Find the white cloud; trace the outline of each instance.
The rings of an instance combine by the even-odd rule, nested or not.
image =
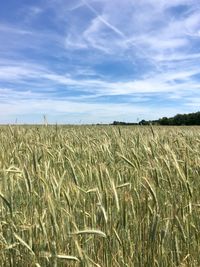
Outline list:
[[[198,108],[198,112],[200,109],[199,110],[200,107],[200,103],[199,105],[200,101],[200,97],[189,97],[185,99],[187,107],[188,106],[192,106],[190,107]]]
[[[198,65],[188,68],[188,66],[181,64],[179,68],[174,69],[174,68],[169,69],[164,72],[153,72],[136,79],[122,82],[117,80],[118,79],[108,81],[102,78],[78,78],[71,73],[65,74],[59,74],[53,71],[39,65],[21,63],[17,64],[11,64],[9,65],[0,65],[0,80],[9,83],[13,84],[13,86],[19,85],[22,83],[34,90],[34,87],[40,86],[42,92],[46,93],[45,87],[56,92],[58,87],[62,86],[62,92],[71,92],[72,96],[77,90],[80,92],[96,96],[132,95],[140,93],[169,93],[173,94],[173,92],[188,90],[189,89],[194,91],[200,89],[199,82],[192,77],[200,74],[199,66]]]
[[[1,114],[7,111],[10,116],[14,114],[30,114],[34,112],[39,114],[47,112],[53,116],[53,114],[76,113],[80,109],[79,115],[86,113],[93,117],[96,113],[98,118],[116,118],[128,114],[133,117],[137,114],[145,114],[156,111],[153,107],[149,107],[140,103],[148,99],[147,95],[157,94],[162,98],[167,97],[172,100],[178,99],[184,103],[184,99],[189,98],[187,106],[197,106],[197,101],[188,97],[189,90],[194,94],[200,90],[200,86],[196,76],[200,75],[198,60],[200,56],[198,47],[200,28],[200,11],[197,0],[145,0],[137,1],[127,0],[123,1],[99,0],[69,1],[60,0],[47,3],[48,8],[54,11],[52,18],[52,28],[45,29],[45,26],[34,28],[34,20],[44,12],[44,7],[31,6],[26,11],[31,15],[29,23],[25,25],[0,24],[0,32],[3,40],[0,45],[0,63],[0,81],[3,86],[0,90]],[[134,64],[133,77],[128,76],[122,80],[116,75],[113,79],[112,70],[108,70],[108,74],[104,76],[95,70],[96,65],[103,65],[109,58],[117,61],[118,57],[122,61]],[[133,103],[137,100],[141,105],[131,104],[125,101],[118,104],[114,103],[114,97],[118,95],[129,97]],[[112,95],[113,99],[109,104],[100,104],[100,98]],[[170,110],[163,107],[160,115],[165,111],[171,114],[178,111],[178,107]],[[186,10],[182,13],[177,10],[180,6]],[[4,60],[5,55],[9,55],[12,60]],[[77,66],[70,70],[70,64]],[[61,90],[63,96],[58,96]]]
[[[35,118],[39,118],[34,122],[41,123],[43,114],[46,114],[48,122],[52,123],[56,122],[61,123],[82,123],[94,123],[103,122],[109,123],[115,120],[134,121],[136,122],[138,118],[141,119],[156,119],[158,115],[161,117],[166,114],[173,115],[179,110],[176,108],[162,108],[158,111],[156,107],[147,107],[146,105],[132,104],[96,103],[91,103],[74,101],[50,100],[48,99],[44,100],[38,99],[36,100],[31,98],[28,100],[22,100],[16,99],[9,103],[2,103],[0,107],[0,116],[4,119],[0,121],[6,123],[11,123],[17,118],[19,123],[30,122],[30,117],[35,116]]]
[[[32,31],[26,29],[22,29],[18,27],[12,25],[6,24],[1,23],[0,26],[0,30],[1,34],[5,34],[4,33],[8,34],[11,33],[9,34],[22,35],[31,35],[33,34]]]
[[[166,61],[171,54],[180,53],[179,49],[185,50],[188,55],[188,47],[193,48],[188,35],[199,36],[200,29],[198,28],[200,15],[198,11],[191,8],[196,6],[197,2],[193,0],[169,1],[163,0],[159,1],[151,0],[144,0],[134,4],[130,1],[101,1],[103,7],[101,13],[94,7],[96,2],[86,1],[82,1],[96,17],[89,21],[88,27],[83,31],[75,32],[78,37],[78,43],[75,36],[71,36],[69,43],[75,43],[74,48],[85,48],[90,49],[90,47],[101,51],[102,52],[113,54],[118,54],[124,51],[135,51],[132,54],[132,60],[134,61],[136,57],[144,58],[157,68],[159,63],[155,59],[162,56],[162,60],[166,59]],[[186,6],[190,12],[182,15],[181,17],[172,16],[169,11],[172,8],[180,6]]]

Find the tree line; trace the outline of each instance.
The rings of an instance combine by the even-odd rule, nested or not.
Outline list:
[[[137,123],[126,122],[116,121],[113,122],[112,125],[180,125],[200,125],[200,113],[198,110],[198,112],[186,114],[178,114],[173,117],[163,117],[157,120],[151,120],[145,121],[147,120],[142,120]]]

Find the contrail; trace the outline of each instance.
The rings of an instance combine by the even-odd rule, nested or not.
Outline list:
[[[126,38],[124,34],[118,29],[111,24],[102,17],[91,5],[84,0],[81,1],[93,12],[102,23],[112,30],[121,37]]]
[[[84,5],[86,4],[81,1],[83,3],[80,3],[69,9],[71,11],[73,11],[83,6]]]
[[[83,0],[81,0],[83,4],[87,6],[92,12],[92,13],[96,15],[99,20],[105,25],[119,36],[124,39],[127,44],[127,41],[135,47],[140,53],[142,55],[146,58],[148,58],[151,63],[155,66],[157,70],[160,70],[160,66],[151,58],[149,58],[147,53],[141,48],[132,41],[130,41],[128,40],[126,35],[121,31],[106,20],[96,11],[96,9],[91,6],[87,1]]]

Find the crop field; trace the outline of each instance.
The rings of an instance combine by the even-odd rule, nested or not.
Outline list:
[[[98,126],[0,126],[0,266],[5,267],[58,267],[62,266],[77,267],[165,267],[179,266],[184,267],[200,267],[200,127],[166,127],[132,126],[128,127]]]

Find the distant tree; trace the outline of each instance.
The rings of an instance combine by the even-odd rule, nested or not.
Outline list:
[[[157,121],[159,123],[157,124],[164,125],[169,125],[169,119],[166,117],[164,117],[162,118]]]
[[[124,122],[116,121],[113,122],[112,125],[151,125],[178,125],[176,126],[183,125],[200,125],[200,110],[199,112],[186,114],[178,114],[173,117],[163,117],[157,120],[147,121],[143,119],[144,120],[139,121],[139,123]]]
[[[176,126],[183,125],[200,125],[200,112],[195,112],[197,113],[182,114],[178,114],[173,117],[168,118],[166,117],[161,118],[153,122],[156,123],[157,121],[157,124],[162,125],[178,125]]]
[[[150,123],[150,122],[143,119],[143,121],[142,119],[139,123],[139,125],[149,125]]]

